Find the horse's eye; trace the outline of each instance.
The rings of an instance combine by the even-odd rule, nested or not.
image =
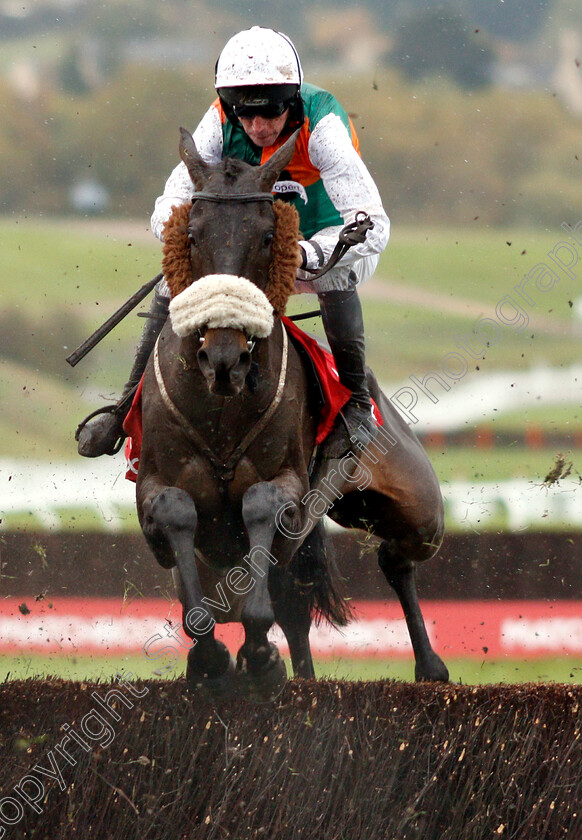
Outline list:
[[[274,231],[270,231],[265,234],[263,242],[265,247],[267,247],[271,245],[274,238]]]
[[[192,231],[188,231],[188,240],[191,245],[196,245],[196,239]]]

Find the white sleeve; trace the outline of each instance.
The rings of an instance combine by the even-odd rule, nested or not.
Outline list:
[[[369,214],[375,226],[368,232],[364,243],[353,246],[340,261],[338,265],[349,265],[361,258],[381,253],[387,245],[390,232],[390,222],[383,208],[379,192],[370,173],[353,145],[348,131],[338,115],[330,113],[317,124],[310,137],[308,149],[310,159],[320,172],[324,187],[329,197],[346,224],[353,222],[358,211],[362,210]],[[337,242],[341,226],[325,228],[312,236],[310,241],[303,243],[307,258],[307,268],[319,268],[319,259],[316,250],[309,242],[315,242],[322,250],[326,262]]]
[[[166,182],[163,194],[156,199],[153,213],[151,217],[151,230],[158,239],[163,240],[163,226],[170,216],[173,207],[181,205],[193,195],[194,188],[185,164],[181,162],[174,169]],[[212,164],[220,162],[222,155],[222,129],[217,108],[211,106],[203,117],[195,131],[193,137],[198,152],[205,161]]]

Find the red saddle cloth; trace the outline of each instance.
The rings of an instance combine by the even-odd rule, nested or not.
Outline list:
[[[126,472],[125,477],[129,480],[135,482],[137,478],[142,441],[142,423],[141,400],[143,381],[143,376],[142,376],[135,394],[129,411],[123,423],[123,430],[128,436],[125,444]]]
[[[307,352],[312,362],[314,370],[318,378],[323,398],[323,403],[320,413],[315,443],[320,444],[332,430],[338,413],[349,400],[351,391],[340,383],[333,356],[321,347],[317,341],[302,330],[287,317],[283,316],[281,319],[291,339],[297,341]],[[126,479],[136,482],[142,438],[141,405],[142,379],[135,394],[132,405],[123,425],[124,430],[128,437],[125,447],[125,453],[127,464]],[[377,425],[384,425],[376,403],[372,400],[373,412]]]

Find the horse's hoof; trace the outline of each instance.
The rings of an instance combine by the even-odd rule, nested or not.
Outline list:
[[[267,663],[255,669],[240,650],[237,657],[237,680],[239,684],[241,693],[250,701],[258,703],[265,703],[274,700],[282,692],[287,680],[287,675],[285,663],[281,658],[278,650],[275,645],[269,644],[270,653]]]
[[[447,667],[438,655],[434,654],[422,664],[417,664],[415,668],[415,680],[419,682],[423,681],[438,682],[449,682],[449,673]]]
[[[233,657],[229,655],[226,668],[223,673],[211,677],[197,666],[192,656],[193,650],[189,651],[186,672],[186,681],[189,689],[209,700],[223,700],[231,697],[237,692],[237,685],[235,680],[236,666]]]

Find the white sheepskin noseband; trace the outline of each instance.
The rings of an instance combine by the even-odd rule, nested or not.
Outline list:
[[[228,274],[207,275],[196,281],[172,299],[170,303],[170,314],[173,331],[182,338],[203,327],[212,328],[231,328],[244,330],[247,335],[259,338],[265,338],[271,333],[274,322],[273,307],[264,293],[248,279]]]

